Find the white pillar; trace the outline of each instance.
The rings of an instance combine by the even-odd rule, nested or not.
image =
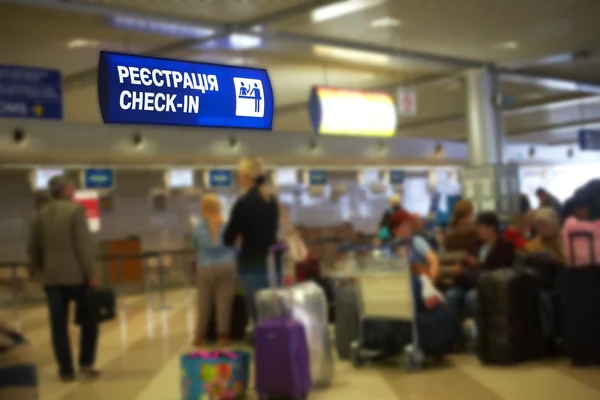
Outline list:
[[[499,101],[498,75],[491,67],[470,70],[465,73],[466,83],[467,116],[468,136],[469,162],[471,166],[497,165],[503,163],[504,130],[502,116],[502,107]]]

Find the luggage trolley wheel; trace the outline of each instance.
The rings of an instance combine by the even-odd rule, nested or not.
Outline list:
[[[364,365],[364,361],[362,357],[361,358],[361,353],[360,342],[355,340],[351,342],[350,347],[350,359],[352,363],[352,364],[355,368],[359,368],[363,366]]]
[[[402,361],[404,367],[407,372],[415,372],[421,369],[423,365],[425,359],[424,355],[420,349],[415,349],[411,344],[405,347],[403,354]]]

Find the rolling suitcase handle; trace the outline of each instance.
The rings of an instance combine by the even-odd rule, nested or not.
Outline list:
[[[270,289],[276,290],[280,288],[280,284],[277,282],[276,263],[275,257],[278,252],[285,254],[289,249],[286,244],[277,244],[270,247],[269,252],[267,263],[267,269],[269,285]]]
[[[277,281],[277,275],[275,257],[278,252],[281,252],[283,256],[289,249],[287,245],[279,243],[270,247],[269,252],[267,263],[269,286],[272,292],[273,301],[281,301],[276,291],[284,286]],[[294,300],[291,287],[295,282],[295,277],[292,273],[293,278],[289,289],[285,289],[288,295],[288,300],[290,304],[289,310],[290,314],[293,314]]]

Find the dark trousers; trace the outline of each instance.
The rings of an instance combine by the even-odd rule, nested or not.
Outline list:
[[[78,312],[86,312],[88,307],[86,299],[86,291],[89,290],[87,286],[81,285],[70,285],[68,286],[49,286],[45,288],[47,299],[51,329],[51,334],[54,353],[59,366],[59,372],[61,376],[68,376],[74,374],[68,326],[69,322],[69,306],[71,301],[75,301]],[[98,321],[92,318],[83,318],[80,335],[79,368],[93,367],[95,361],[98,338]]]
[[[281,284],[281,279],[280,279],[283,275],[283,269],[284,257],[285,253],[282,251],[276,251],[274,254],[274,258],[276,271],[276,275],[279,280],[278,279],[278,284]]]

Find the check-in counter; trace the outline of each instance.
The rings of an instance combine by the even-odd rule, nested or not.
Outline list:
[[[99,253],[102,257],[103,268],[105,275],[105,282],[111,285],[120,284],[135,284],[143,282],[143,272],[142,243],[140,239],[136,237],[119,239],[104,241],[99,244]],[[118,257],[121,255],[130,255],[127,257]]]

